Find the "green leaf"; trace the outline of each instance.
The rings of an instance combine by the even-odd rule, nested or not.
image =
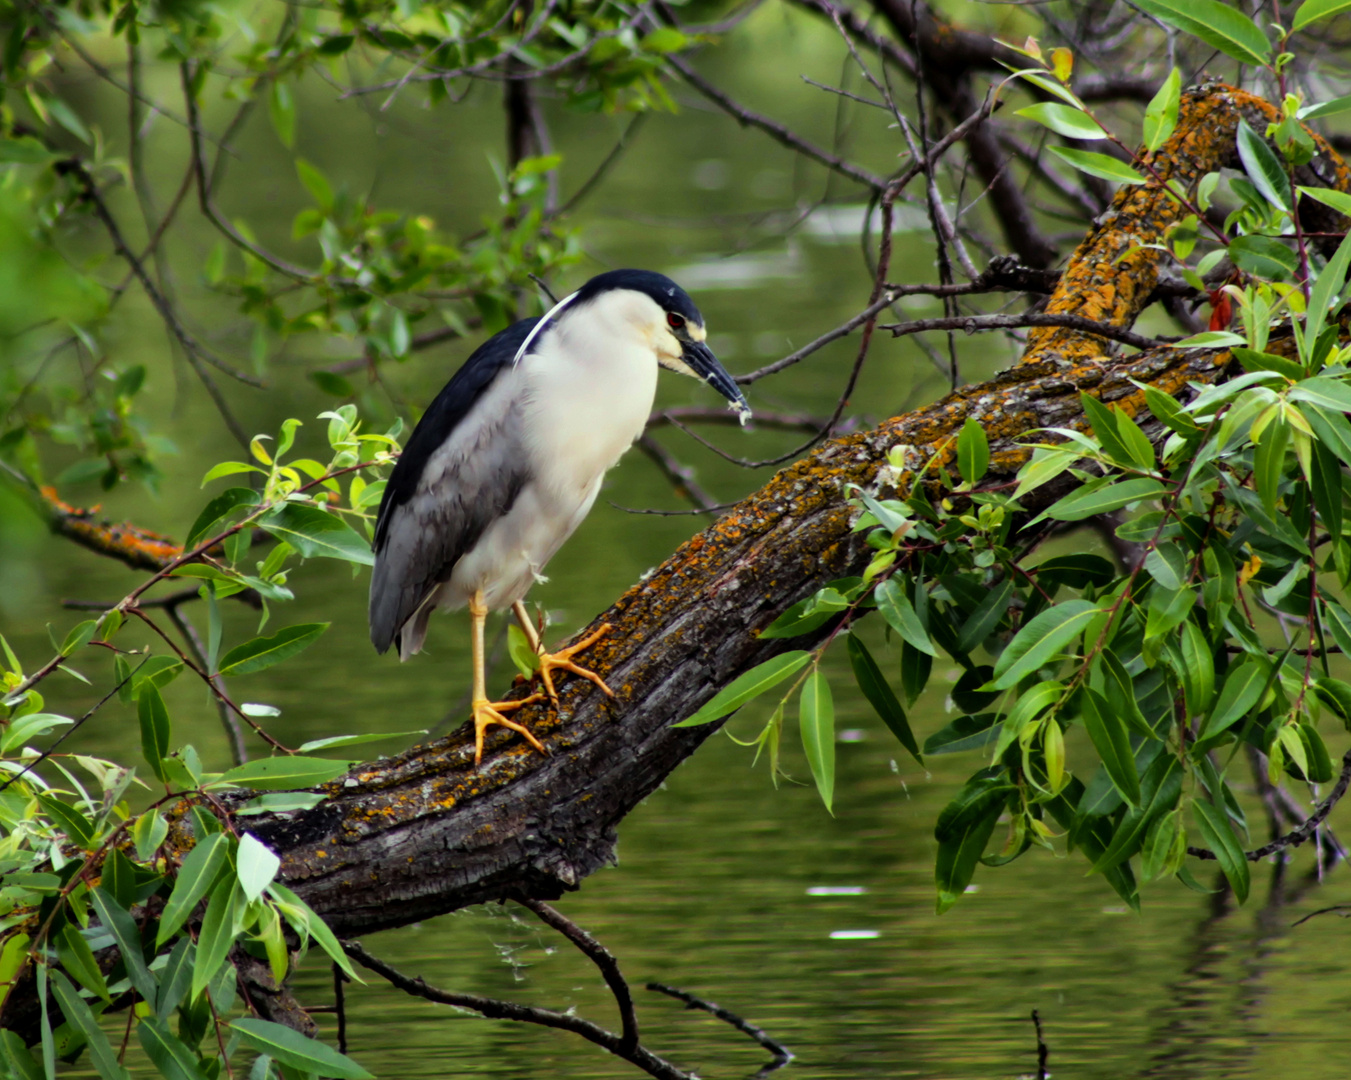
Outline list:
[[[1351,9],[1351,0],[1306,0],[1295,14],[1292,24],[1292,31],[1298,31],[1318,21]]]
[[[1173,867],[1180,862],[1178,851],[1181,847],[1181,857],[1185,857],[1185,838],[1180,825],[1180,810],[1173,810],[1156,819],[1147,830],[1141,853],[1141,869],[1144,880],[1153,880],[1170,872],[1175,872]]]
[[[101,886],[91,890],[89,895],[101,923],[112,935],[116,942],[129,978],[137,993],[147,1002],[156,1001],[157,985],[155,979],[146,966],[139,930],[135,921],[126,908],[122,906]]]
[[[178,870],[173,890],[162,913],[156,939],[157,949],[170,939],[186,922],[200,901],[213,889],[227,864],[230,845],[224,833],[214,833],[197,843],[183,860]]]
[[[891,627],[912,647],[932,657],[937,657],[937,651],[930,639],[901,582],[894,578],[890,578],[877,587],[875,593],[878,609]]]
[[[284,661],[308,648],[328,627],[328,623],[297,624],[283,629],[270,637],[253,639],[230,650],[220,661],[219,674],[232,676],[250,674],[261,671]]]
[[[1007,690],[1049,662],[1082,633],[1098,609],[1097,604],[1081,599],[1074,599],[1047,609],[1023,626],[996,661],[992,689]]]
[[[0,1061],[8,1064],[14,1080],[45,1080],[44,1070],[33,1057],[17,1033],[4,1028],[0,1033]]]
[[[1181,588],[1188,578],[1188,569],[1186,555],[1176,543],[1166,542],[1151,550],[1146,557],[1144,566],[1147,572],[1164,588],[1171,591]]]
[[[98,627],[98,620],[91,619],[82,622],[73,628],[68,634],[61,647],[60,652],[63,657],[67,657],[86,645],[93,639]]]
[[[960,629],[958,647],[961,652],[968,653],[985,641],[999,625],[1013,598],[1014,588],[1012,577],[1006,577],[999,585],[990,590],[983,601],[968,617]]]
[[[47,148],[36,137],[24,136],[16,139],[0,139],[0,164],[32,164],[45,165],[60,160],[64,156]]]
[[[1240,346],[1246,344],[1247,339],[1240,335],[1229,331],[1205,331],[1187,337],[1176,342],[1174,347],[1183,348],[1214,348],[1232,346]]]
[[[415,736],[428,734],[428,728],[410,731],[394,732],[371,732],[360,734],[334,736],[307,741],[298,748],[299,753],[309,753],[314,751],[387,740],[409,738]]]
[[[294,503],[285,503],[259,520],[259,525],[278,538],[286,541],[303,557],[328,557],[364,565],[373,565],[374,559],[369,543],[340,518],[311,506]]]
[[[281,864],[280,857],[250,833],[245,833],[240,840],[236,856],[237,878],[247,900],[252,902],[258,899],[275,878]]]
[[[168,755],[171,736],[170,720],[162,696],[153,682],[146,681],[141,684],[138,694],[138,711],[143,755],[155,776],[162,781],[168,781],[163,759]]]
[[[1258,235],[1248,235],[1235,238],[1230,244],[1228,250],[1231,260],[1243,271],[1265,279],[1280,280],[1286,277],[1292,277],[1297,273],[1299,266],[1297,254],[1285,244],[1275,238]]]
[[[267,475],[266,471],[250,464],[238,462],[222,462],[211,468],[204,476],[200,486],[204,487],[213,480],[240,473],[251,472]]]
[[[1158,817],[1172,809],[1181,793],[1182,770],[1176,756],[1166,751],[1156,757],[1141,779],[1140,806],[1128,810],[1113,835],[1110,843],[1093,865],[1094,873],[1109,870],[1133,856],[1142,846],[1147,829]]]
[[[1269,514],[1276,515],[1280,494],[1280,484],[1285,472],[1286,451],[1290,441],[1290,428],[1286,421],[1279,416],[1267,424],[1255,449],[1253,477],[1256,489]]]
[[[938,914],[943,913],[960,899],[971,879],[1010,794],[1016,790],[1003,776],[990,770],[985,770],[970,779],[957,796],[940,814],[935,830],[939,846],[935,869]]]
[[[146,1018],[138,1026],[138,1038],[143,1049],[165,1080],[208,1080],[199,1068],[197,1055],[184,1043],[165,1028],[157,1018]]]
[[[335,1080],[374,1080],[373,1076],[351,1059],[323,1043],[306,1037],[293,1029],[265,1020],[247,1017],[233,1021],[230,1026],[239,1033],[243,1041],[258,1051],[289,1067]]]
[[[846,637],[846,644],[855,678],[860,689],[883,721],[911,755],[922,765],[923,759],[903,708],[875,660],[862,641],[850,632]]]
[[[1248,372],[1269,371],[1275,372],[1295,381],[1303,380],[1306,376],[1303,365],[1293,360],[1243,347],[1237,346],[1231,349],[1231,353]]]
[[[1312,352],[1318,335],[1326,323],[1328,310],[1338,304],[1351,262],[1351,236],[1343,239],[1333,257],[1329,259],[1311,290],[1303,339],[1305,346],[1303,350],[1306,360],[1315,359],[1307,354]]]
[[[1125,800],[1133,807],[1138,807],[1141,794],[1139,780],[1127,730],[1117,713],[1100,694],[1091,688],[1085,686],[1082,691],[1082,714],[1086,729],[1112,782]]]
[[[70,975],[86,989],[111,1005],[111,1000],[106,981],[88,944],[77,925],[67,923],[56,937],[57,952],[62,965]]]
[[[1201,799],[1197,799],[1192,804],[1193,814],[1205,843],[1214,853],[1240,904],[1245,902],[1249,893],[1250,877],[1248,862],[1242,847],[1230,824],[1227,812]]]
[[[1301,381],[1288,391],[1288,399],[1309,402],[1310,404],[1344,413],[1351,411],[1351,386],[1338,380],[1324,376],[1318,376]]]
[[[1194,717],[1203,715],[1209,711],[1214,699],[1214,685],[1215,671],[1213,654],[1204,634],[1196,624],[1189,620],[1182,627],[1179,655],[1182,665],[1179,674],[1183,683],[1184,695],[1189,714]]]
[[[1351,216],[1351,195],[1334,189],[1312,188],[1300,186],[1297,191],[1302,195],[1311,198],[1328,206],[1344,216]],[[1347,102],[1347,108],[1351,108],[1351,97],[1337,100]]]
[[[279,882],[275,882],[267,889],[271,896],[294,909],[301,916],[307,932],[333,962],[339,966],[350,978],[359,983],[365,982],[354,972],[350,961],[338,940],[323,919],[290,890]]]
[[[1105,137],[1105,132],[1099,124],[1082,110],[1069,105],[1051,102],[1042,102],[1017,110],[1015,114],[1029,118],[1064,136],[1084,140],[1098,140]]]
[[[350,763],[322,758],[292,755],[255,760],[235,767],[223,774],[212,786],[230,784],[261,790],[289,790],[310,788],[328,782],[348,771]]]
[[[13,755],[37,736],[45,734],[57,727],[73,725],[74,721],[68,718],[51,713],[39,712],[20,717],[11,721],[0,744],[0,754],[7,756]]]
[[[1160,496],[1166,491],[1163,484],[1154,479],[1146,477],[1136,477],[1119,481],[1094,489],[1080,489],[1063,498],[1045,511],[1041,516],[1064,521],[1078,521],[1127,506],[1133,503]]]
[[[156,851],[166,838],[168,831],[168,824],[159,809],[155,808],[146,811],[136,821],[131,831],[138,858],[144,862],[152,861]]]
[[[1179,70],[1174,67],[1147,107],[1143,124],[1143,143],[1149,152],[1157,151],[1171,135],[1176,126],[1180,101],[1180,91],[1181,79]]]
[[[811,653],[795,650],[778,655],[742,674],[707,702],[692,716],[672,725],[674,727],[691,727],[716,721],[733,712],[798,671],[811,659]]]
[[[1266,201],[1288,213],[1292,206],[1290,183],[1289,178],[1280,160],[1268,144],[1255,133],[1245,120],[1240,120],[1237,133],[1237,145],[1241,161],[1251,181]]]
[[[995,713],[961,716],[930,736],[924,744],[924,753],[930,755],[954,753],[983,748],[996,742],[1001,732],[1000,715]]]
[[[225,518],[229,513],[242,506],[257,506],[262,497],[250,488],[235,487],[227,489],[210,500],[197,517],[184,543],[184,549],[190,551],[203,539],[207,537],[214,526]]]
[[[833,699],[828,683],[823,673],[817,669],[810,674],[803,685],[799,700],[799,712],[801,739],[817,789],[827,810],[833,813],[832,806],[835,775],[835,744]]]
[[[294,145],[296,118],[295,102],[289,86],[282,79],[274,79],[269,97],[269,117],[275,132],[282,143],[290,150]]]
[[[297,157],[295,164],[298,177],[318,206],[327,212],[332,210],[335,200],[333,189],[321,171],[304,159]]]
[[[1270,665],[1251,656],[1246,656],[1227,673],[1214,707],[1202,728],[1198,741],[1210,739],[1226,730],[1249,713],[1261,698],[1270,673]]]
[[[1267,64],[1271,53],[1271,44],[1259,26],[1241,12],[1219,0],[1135,0],[1136,6],[1148,13],[1194,36],[1242,63],[1262,66]]]
[[[234,926],[237,912],[242,908],[242,891],[233,876],[222,876],[211,892],[199,932],[189,1000],[194,1002],[224,964],[235,937]]]
[[[68,1022],[79,1031],[88,1045],[91,1061],[102,1080],[122,1080],[130,1075],[117,1060],[117,1056],[92,1011],[67,978],[59,971],[52,971],[50,975],[52,989],[62,1013]]]
[[[1116,158],[1106,154],[1062,147],[1048,146],[1049,151],[1081,172],[1113,182],[1131,185],[1147,183],[1147,178]],[[1097,136],[1087,136],[1101,138],[1103,133],[1099,132]]]
[[[1351,96],[1343,96],[1325,102],[1303,106],[1297,113],[1299,120],[1309,120],[1338,114],[1351,110]],[[1307,189],[1299,188],[1298,190],[1304,193],[1308,193]],[[1351,203],[1351,198],[1344,197]],[[1334,194],[1342,194],[1338,192]]]
[[[958,437],[957,454],[960,475],[967,484],[974,484],[983,478],[989,468],[989,449],[988,440],[982,425],[968,416]]]

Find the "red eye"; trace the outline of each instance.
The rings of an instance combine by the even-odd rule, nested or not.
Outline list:
[[[686,320],[681,316],[672,312],[668,312],[666,318],[669,327],[673,330],[679,330],[685,326]]]

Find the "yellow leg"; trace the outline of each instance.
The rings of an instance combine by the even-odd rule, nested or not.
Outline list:
[[[552,676],[553,669],[565,670],[590,680],[608,696],[615,697],[614,693],[597,673],[575,663],[573,657],[589,648],[613,628],[608,624],[604,624],[594,632],[576,644],[553,653],[544,650],[540,637],[521,601],[513,603],[513,609],[534,651],[539,655],[540,663],[539,672],[549,698],[556,706],[558,699]]]
[[[522,700],[499,702],[489,702],[486,693],[484,627],[488,611],[480,590],[476,591],[470,601],[469,608],[472,624],[472,654],[473,676],[472,711],[475,727],[475,764],[480,766],[483,750],[484,732],[489,725],[498,724],[520,733],[541,753],[547,753],[546,749],[525,726],[507,718],[504,714],[541,699],[543,695],[537,694]]]

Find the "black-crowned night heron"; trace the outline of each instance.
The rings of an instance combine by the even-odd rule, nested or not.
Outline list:
[[[518,321],[479,347],[446,385],[418,423],[391,475],[379,509],[370,597],[371,640],[380,654],[396,642],[402,660],[421,650],[432,610],[469,607],[473,625],[473,713],[478,763],[486,727],[496,723],[515,730],[543,752],[532,732],[504,714],[526,702],[489,702],[484,683],[484,624],[488,611],[511,607],[538,655],[545,691],[556,701],[552,671],[565,670],[587,678],[610,695],[601,678],[572,659],[610,629],[606,626],[574,646],[552,653],[545,651],[521,601],[547,563],[592,508],[605,473],[642,432],[653,404],[659,366],[705,380],[727,399],[743,421],[751,415],[745,398],[705,343],[704,320],[688,295],[666,276],[642,270],[619,270],[597,275],[541,318]]]

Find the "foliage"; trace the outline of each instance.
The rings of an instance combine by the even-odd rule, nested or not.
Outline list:
[[[70,1059],[85,1050],[101,1078],[123,1077],[126,1039],[116,1051],[99,1025],[100,1014],[133,993],[141,1000],[134,1035],[163,1076],[216,1076],[240,1047],[259,1053],[254,1076],[370,1076],[337,1051],[263,1018],[234,1019],[236,974],[229,955],[236,947],[264,959],[279,984],[313,945],[354,978],[343,948],[319,916],[277,879],[279,857],[237,824],[253,813],[310,807],[323,797],[306,791],[342,775],[353,762],[313,754],[390,735],[334,736],[288,750],[257,724],[279,710],[259,703],[236,704],[222,690],[215,676],[243,677],[285,661],[316,642],[327,624],[298,624],[262,636],[273,603],[289,601],[288,568],[298,557],[338,558],[357,567],[368,562],[373,511],[384,485],[377,472],[398,450],[393,434],[363,433],[352,404],[323,414],[331,458],[288,458],[300,421],[287,420],[276,440],[253,439],[251,462],[224,462],[209,471],[204,483],[251,474],[258,488],[229,488],[206,502],[182,556],[100,616],[73,627],[53,661],[29,675],[4,639],[0,807],[1,930],[9,931],[0,959],[0,981],[7,993],[35,978],[43,1010],[37,1058],[9,1031],[0,1039],[0,1060],[9,1076],[53,1075],[55,1058]],[[144,766],[137,767],[59,750],[62,738],[88,720],[48,713],[38,682],[56,668],[83,678],[73,664],[91,648],[115,653],[116,695],[138,717]],[[177,745],[162,688],[186,671],[201,679],[221,705],[255,728],[277,753],[218,773],[206,771],[192,744]],[[130,613],[154,626],[135,601],[151,584],[174,577],[197,582],[210,625],[204,655],[192,656],[170,643],[168,653],[121,648],[116,641]],[[262,605],[261,635],[226,649],[219,603],[251,589]],[[265,533],[278,539],[264,559],[252,562],[252,540]],[[44,752],[33,743],[57,731],[64,734]],[[229,796],[239,788],[265,792],[242,802]],[[54,1024],[47,1002],[59,1007],[64,1023]]]
[[[1131,907],[1139,907],[1141,882],[1172,876],[1202,892],[1187,863],[1190,839],[1214,854],[1240,902],[1249,892],[1249,825],[1233,783],[1246,746],[1266,756],[1268,780],[1331,781],[1336,773],[1321,724],[1351,730],[1351,684],[1335,675],[1332,654],[1351,652],[1351,542],[1346,533],[1346,469],[1351,466],[1351,350],[1334,320],[1345,296],[1351,239],[1321,265],[1301,231],[1292,171],[1312,158],[1313,144],[1297,120],[1318,108],[1288,94],[1279,121],[1260,134],[1243,124],[1238,147],[1246,175],[1227,179],[1238,206],[1221,230],[1200,228],[1221,176],[1209,173],[1191,190],[1167,189],[1188,213],[1170,232],[1165,250],[1196,288],[1226,254],[1244,275],[1223,287],[1238,311],[1243,334],[1217,329],[1182,341],[1180,347],[1230,346],[1246,372],[1181,402],[1141,383],[1145,413],[1081,396],[1090,430],[1051,429],[1023,467],[1015,490],[980,489],[990,457],[984,429],[969,419],[949,453],[956,475],[897,446],[877,491],[852,491],[858,530],[875,553],[863,578],[837,581],[782,614],[761,636],[791,639],[834,624],[824,645],[780,655],[744,675],[684,724],[710,722],[797,674],[756,740],[776,773],[785,705],[798,693],[804,748],[825,805],[831,807],[833,758],[820,749],[821,655],[843,634],[858,686],[909,752],[921,756],[904,712],[929,682],[935,657],[950,656],[963,671],[950,695],[962,715],[924,740],[924,755],[979,751],[985,759],[936,822],[938,911],[958,901],[980,864],[1002,866],[1032,849],[1077,851]],[[1150,2],[1149,11],[1240,59],[1279,71],[1285,60],[1257,25],[1225,5]],[[1016,74],[1063,100],[1024,108],[1022,114],[1070,137],[1116,137],[1069,88],[1069,57],[1045,57],[1031,39],[1021,51],[1038,65]],[[1126,183],[1162,182],[1151,160],[1176,125],[1181,81],[1175,69],[1144,113],[1144,146],[1130,166],[1101,154],[1065,151],[1060,157],[1089,174]],[[1035,547],[1053,522],[1076,523],[1108,512],[1125,512],[1115,534],[1140,553],[1125,573],[1094,553],[1038,559]],[[893,690],[850,624],[875,608],[899,642],[900,692]],[[1080,484],[1035,517],[1018,501],[1069,471]],[[1302,188],[1298,192],[1347,211],[1340,194]],[[998,821],[1008,823],[1000,849],[985,852]],[[1318,13],[1310,2],[1295,21],[1309,27]],[[1140,425],[1150,413],[1159,428],[1154,438]]]

